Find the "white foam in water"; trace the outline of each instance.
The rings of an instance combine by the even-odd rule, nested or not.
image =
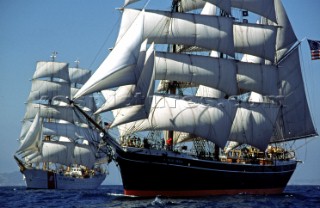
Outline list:
[[[109,193],[106,195],[115,196],[121,196],[134,198],[138,196],[136,196],[128,195],[116,193]]]
[[[151,204],[154,206],[155,205],[162,205],[165,203],[157,196]]]

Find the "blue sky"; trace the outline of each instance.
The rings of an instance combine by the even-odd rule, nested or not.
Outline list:
[[[57,61],[68,61],[72,67],[76,59],[80,59],[80,67],[87,68],[94,71],[108,54],[108,48],[113,47],[113,42],[117,34],[117,27],[120,21],[120,12],[114,8],[122,6],[123,0],[96,0],[92,1],[80,0],[0,0],[0,104],[1,108],[0,115],[0,173],[18,171],[18,167],[12,157],[18,146],[17,140],[21,129],[21,123],[25,110],[25,102],[31,86],[30,80],[34,72],[36,62],[42,60],[49,60],[52,51],[58,51]],[[320,39],[320,27],[318,15],[320,4],[320,0],[282,0],[298,38]],[[318,160],[320,156],[320,137],[312,140],[303,140],[294,145],[298,148],[297,157],[305,162],[299,165],[290,183],[298,183],[303,182],[320,184],[320,166]],[[319,94],[320,60],[311,62],[309,49],[305,40],[301,47],[304,68],[303,75],[305,76],[308,95],[313,116],[318,130],[320,123]],[[112,180],[119,181],[120,177],[116,169],[112,168],[111,175],[108,180],[113,184]],[[163,4],[169,0],[151,0],[150,6],[157,4]]]

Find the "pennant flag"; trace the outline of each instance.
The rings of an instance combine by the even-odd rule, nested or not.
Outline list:
[[[308,39],[309,46],[311,51],[311,59],[313,60],[320,59],[320,41],[312,40],[310,40]]]

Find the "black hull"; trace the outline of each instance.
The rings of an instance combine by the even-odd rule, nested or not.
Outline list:
[[[187,157],[181,157],[184,155],[171,153],[169,154],[159,151],[155,153],[148,150],[137,151],[135,152],[118,150],[116,159],[119,165],[123,183],[124,189],[126,195],[144,196],[155,196],[159,195],[168,196],[196,196],[245,193],[250,194],[278,194],[282,193],[288,182],[296,167],[296,161],[277,161],[275,165],[243,164],[220,162],[209,160],[200,160]]]

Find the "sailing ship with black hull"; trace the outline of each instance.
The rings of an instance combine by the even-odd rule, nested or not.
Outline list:
[[[114,48],[92,76],[76,94],[75,99],[100,90],[105,97],[107,102],[95,113],[113,112],[114,117],[108,129],[118,128],[120,135],[117,139],[106,130],[97,126],[104,133],[103,140],[114,149],[112,157],[119,166],[125,194],[140,196],[193,196],[246,193],[251,194],[279,194],[283,192],[298,163],[290,141],[317,135],[311,116],[306,97],[299,59],[299,43],[283,6],[280,0],[174,0],[168,11],[161,10],[133,9],[128,6],[138,0],[127,0],[121,10],[122,18],[119,32]]]
[[[69,100],[89,78],[92,75],[90,70],[82,69],[77,67],[73,68],[69,67],[68,63],[54,62],[55,54],[52,54],[52,61],[41,61],[37,63],[37,67],[32,79],[32,84],[31,91],[28,98],[20,139],[20,146],[14,156],[26,181],[27,188],[40,189],[94,189],[100,186],[106,177],[107,172],[101,165],[106,162],[105,146],[99,150],[99,146],[101,138],[96,128],[87,122],[86,118],[78,112],[69,104]],[[76,100],[79,105],[89,116],[97,109],[93,95],[88,95]],[[94,116],[98,122],[100,116]]]

